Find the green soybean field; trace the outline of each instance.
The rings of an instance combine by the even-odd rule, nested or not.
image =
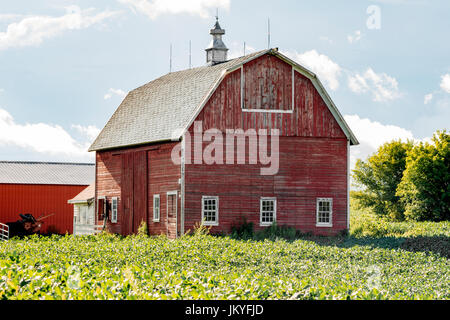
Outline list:
[[[197,233],[174,240],[163,237],[132,236],[125,238],[107,234],[80,237],[70,236],[33,237],[26,239],[14,239],[0,243],[0,299],[79,299],[86,300],[109,299],[162,299],[213,300],[236,299],[242,300],[288,299],[450,299],[450,266],[448,257],[432,252],[406,250],[395,246],[384,246],[382,242],[353,242],[298,240],[293,241],[279,240],[240,240]]]

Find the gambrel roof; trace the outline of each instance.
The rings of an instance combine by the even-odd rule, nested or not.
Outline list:
[[[276,49],[268,49],[212,66],[207,66],[170,73],[132,91],[128,94],[89,149],[89,151],[95,151],[142,145],[143,144],[175,140],[180,139],[184,133],[190,126],[205,104],[228,73],[233,72],[248,62],[266,54],[272,54],[292,65],[296,70],[310,79],[324,100],[352,145],[359,144],[357,140],[315,74],[283,55]]]

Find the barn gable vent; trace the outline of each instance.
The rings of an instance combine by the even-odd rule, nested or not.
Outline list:
[[[215,65],[227,61],[227,53],[229,49],[227,48],[222,39],[222,36],[225,34],[225,30],[221,28],[218,20],[218,16],[216,16],[216,22],[214,28],[210,30],[210,34],[211,34],[213,38],[209,46],[206,50],[207,58],[207,65]]]

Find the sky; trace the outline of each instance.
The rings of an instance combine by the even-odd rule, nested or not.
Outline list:
[[[16,0],[0,2],[0,160],[25,161],[94,162],[94,154],[86,151],[129,91],[170,72],[169,53],[172,44],[172,71],[189,68],[189,41],[192,46],[192,66],[203,66],[206,62],[205,49],[212,38],[209,34],[218,9],[221,26],[227,31],[223,38],[231,58],[243,55],[245,41],[247,53],[268,48],[267,24],[270,17],[270,46],[275,47],[299,63],[316,73],[361,144],[351,150],[352,166],[358,158],[365,159],[384,143],[395,139],[428,141],[437,130],[450,129],[450,2],[442,0],[378,0],[312,1],[282,0],[276,1],[248,0]]]

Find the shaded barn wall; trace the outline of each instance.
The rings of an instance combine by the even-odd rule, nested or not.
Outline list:
[[[167,192],[178,191],[177,203],[178,209],[178,214],[180,218],[180,189],[179,180],[181,176],[180,165],[175,165],[171,160],[171,154],[176,142],[157,145],[149,145],[141,147],[97,152],[96,157],[97,166],[96,197],[106,196],[109,203],[112,197],[118,197],[118,222],[113,224],[108,220],[107,225],[109,232],[125,235],[136,233],[142,220],[146,221],[151,235],[167,234],[169,227],[173,232],[180,231],[175,226],[167,224]],[[161,217],[160,222],[153,222],[153,198],[154,194],[160,194],[161,208],[160,213]]]
[[[45,185],[4,184],[0,184],[0,223],[13,222],[20,220],[19,214],[31,213],[36,219],[41,215],[49,215],[54,213],[55,215],[44,220],[41,233],[52,232],[62,234],[68,233],[72,235],[73,229],[73,205],[67,203],[67,201],[73,198],[88,186]]]
[[[280,170],[276,176],[260,176],[260,165],[203,165],[185,164],[185,230],[192,229],[194,224],[201,220],[201,196],[219,196],[219,227],[212,227],[212,232],[229,232],[233,224],[237,225],[245,218],[259,228],[260,197],[277,197],[277,223],[294,227],[302,231],[311,231],[317,234],[335,234],[347,227],[347,138],[310,80],[296,71],[294,73],[294,107],[292,113],[285,112],[290,108],[289,102],[292,98],[292,67],[276,57],[267,55],[245,65],[243,71],[245,75],[244,100],[248,109],[268,109],[279,108],[285,113],[242,112],[241,107],[241,70],[237,70],[226,77],[195,120],[203,122],[203,132],[214,127],[224,132],[228,129],[280,129]],[[333,198],[333,228],[316,228],[316,198]],[[194,137],[194,124],[188,131]],[[272,79],[283,79],[277,82]]]

